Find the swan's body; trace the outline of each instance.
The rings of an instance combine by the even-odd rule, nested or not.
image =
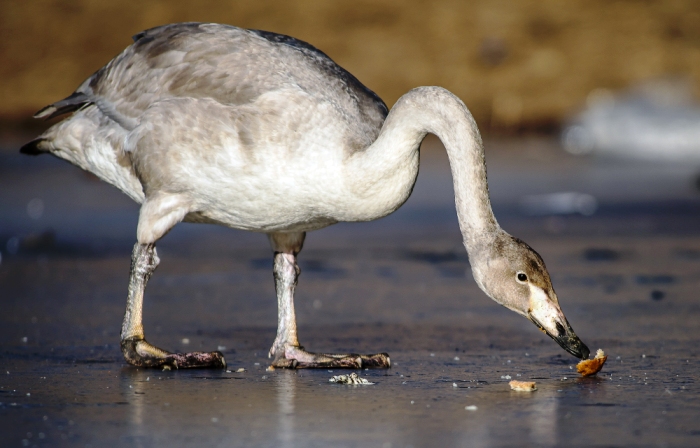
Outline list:
[[[79,145],[55,141],[56,153],[116,185],[136,201],[143,202],[145,192],[164,189],[180,192],[187,191],[197,210],[185,220],[210,220],[237,228],[258,231],[311,230],[340,221],[374,220],[395,210],[407,198],[417,172],[417,157],[412,172],[402,169],[396,171],[400,187],[378,189],[384,196],[375,206],[365,193],[366,180],[355,171],[342,169],[354,153],[363,151],[376,139],[388,111],[384,103],[349,74],[306,45],[290,37],[277,42],[278,35],[217,25],[182,24],[159,28],[135,35],[136,43],[85,82],[76,90],[94,103],[67,120],[56,134],[74,138]],[[131,159],[129,164],[118,164],[122,154]]]
[[[121,346],[131,363],[145,366],[172,356],[144,342],[141,324],[141,302],[146,283],[158,262],[154,245],[178,221],[217,223],[235,228],[268,233],[276,254],[274,268],[280,313],[278,335],[271,351],[277,365],[354,365],[344,357],[304,353],[296,338],[293,293],[298,273],[295,258],[301,249],[305,233],[341,221],[365,221],[380,218],[398,209],[409,197],[418,173],[419,145],[428,132],[440,137],[448,151],[454,182],[459,221],[478,285],[496,301],[528,317],[576,356],[588,356],[588,351],[565,322],[541,258],[536,253],[501,230],[491,212],[482,144],[475,122],[464,104],[448,91],[435,87],[416,88],[401,98],[390,112],[376,95],[314,47],[290,37],[214,24],[175,24],[148,30],[134,37],[135,43],[87,80],[71,96],[40,111],[37,116],[52,116],[71,111],[75,113],[23,148],[26,153],[50,152],[96,174],[142,204]],[[514,269],[529,273],[528,281],[519,286],[505,278]],[[366,363],[389,364],[387,359],[363,358]]]

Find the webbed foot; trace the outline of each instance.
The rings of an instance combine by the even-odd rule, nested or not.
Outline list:
[[[138,338],[134,337],[125,339],[121,341],[121,347],[124,357],[129,364],[139,367],[158,367],[165,366],[176,369],[181,368],[226,368],[226,362],[222,353],[218,351],[210,352],[170,353],[152,345],[142,338]]]
[[[302,346],[284,346],[284,355],[276,357],[272,363],[273,367],[297,369],[304,368],[342,368],[357,369],[370,367],[383,368],[389,368],[391,364],[389,355],[386,353],[382,353],[370,355],[350,354],[320,354],[307,352]]]

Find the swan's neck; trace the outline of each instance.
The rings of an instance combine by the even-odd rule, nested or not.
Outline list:
[[[483,144],[475,121],[463,102],[447,90],[437,87],[420,87],[409,92],[400,98],[389,114],[377,139],[362,155],[366,159],[363,167],[367,172],[367,178],[380,179],[391,179],[398,172],[409,171],[415,165],[414,180],[417,173],[418,151],[420,144],[427,133],[435,134],[442,142],[447,151],[453,178],[456,208],[465,246],[471,257],[488,245],[498,233],[500,229],[493,214],[489,198]],[[383,182],[385,188],[391,189],[390,182]],[[410,193],[411,183],[406,196]]]

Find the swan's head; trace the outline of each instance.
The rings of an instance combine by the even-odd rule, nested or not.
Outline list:
[[[478,251],[471,261],[474,278],[482,290],[498,303],[526,317],[567,351],[578,358],[586,359],[589,355],[589,349],[576,335],[568,322],[559,305],[558,298],[552,286],[549,274],[541,257],[524,242],[503,232],[496,238],[494,242]]]

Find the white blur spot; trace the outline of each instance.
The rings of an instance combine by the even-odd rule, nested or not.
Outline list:
[[[535,195],[529,195],[522,198],[520,202],[520,207],[523,213],[532,216],[563,215],[579,214],[585,216],[592,216],[597,210],[598,206],[598,202],[596,198],[589,194],[574,192],[560,192],[556,193]]]
[[[586,154],[590,153],[611,154],[620,157],[662,161],[690,162],[695,164],[700,158],[700,106],[694,99],[694,83],[691,77],[668,77],[655,79],[633,86],[617,95],[605,89],[595,89],[588,96],[585,109],[569,120],[569,125],[564,128],[561,138],[565,150],[573,154]]]

